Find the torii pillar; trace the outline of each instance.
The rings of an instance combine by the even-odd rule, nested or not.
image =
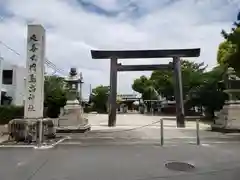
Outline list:
[[[110,66],[110,87],[109,104],[109,117],[108,126],[111,127],[116,125],[116,113],[117,105],[116,101],[117,93],[117,73],[118,61],[117,57],[111,57]]]

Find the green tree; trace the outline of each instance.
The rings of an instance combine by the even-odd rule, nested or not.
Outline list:
[[[66,93],[64,87],[64,78],[56,76],[45,76],[44,89],[44,107],[47,107],[47,116],[53,118],[55,118],[59,116],[61,107],[65,106],[66,102]]]
[[[227,95],[223,92],[223,86],[220,86],[220,81],[222,81],[225,70],[223,66],[219,66],[214,68],[213,69],[213,70],[204,73],[202,77],[203,81],[200,85],[193,88],[191,90],[188,95],[187,102],[188,106],[192,107],[195,106],[204,107],[206,115],[211,117],[212,119],[214,116],[214,111],[217,111],[221,109],[224,104],[225,100],[227,99]]]
[[[173,99],[174,93],[174,85],[172,72],[169,70],[165,70],[161,71],[153,71],[151,76],[150,79],[152,82],[158,93],[170,100]]]
[[[143,101],[144,100],[153,100],[157,99],[157,95],[156,91],[154,87],[153,81],[149,79],[145,76],[141,76],[140,78],[134,80],[133,84],[132,85],[132,89],[137,92],[141,94],[142,94]]]
[[[240,65],[239,61],[240,57],[240,22],[235,22],[230,32],[228,34],[224,29],[221,33],[225,40],[225,41],[220,44],[219,47],[217,55],[217,60],[220,65],[224,65],[225,66],[234,68],[238,75],[239,73],[240,75]]]
[[[190,61],[184,60],[182,60],[181,63],[182,75],[183,93],[184,97],[186,97],[189,91],[193,88],[200,85],[203,81],[202,76],[203,73],[206,68],[203,63],[195,63]],[[160,71],[153,71],[153,72],[150,79],[153,83],[154,84],[154,88],[158,91],[158,93],[170,100],[174,100],[174,79],[173,75],[174,75],[172,70],[162,70]]]
[[[90,96],[90,102],[93,103],[93,109],[97,111],[98,112],[103,113],[107,112],[107,103],[109,95],[109,88],[110,87],[101,85],[99,86],[98,86],[92,90],[92,92]]]

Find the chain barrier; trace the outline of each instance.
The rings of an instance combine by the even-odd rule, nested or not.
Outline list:
[[[153,122],[145,125],[133,128],[129,129],[120,130],[114,131],[102,131],[97,133],[113,133],[124,132],[137,130],[142,128],[150,126],[154,124],[156,124],[162,121],[160,120]]]
[[[105,131],[95,132],[99,134],[104,133],[102,134],[107,133],[105,134],[110,133],[116,133],[127,132],[136,130],[150,126],[155,124],[160,123],[160,130],[161,146],[165,145],[164,144],[164,120],[172,120],[172,118],[162,118],[159,120],[154,122],[141,126],[133,128],[121,130],[111,131]],[[200,145],[199,127],[199,119],[197,119],[196,122],[196,144],[199,145]]]

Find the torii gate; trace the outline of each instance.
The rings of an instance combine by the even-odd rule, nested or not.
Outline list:
[[[194,49],[179,49],[157,50],[123,50],[115,51],[95,50],[91,50],[91,54],[93,59],[111,59],[110,66],[110,82],[109,113],[109,117],[108,126],[111,127],[116,125],[116,111],[117,105],[116,101],[117,91],[117,71],[149,71],[156,70],[173,69],[174,73],[175,90],[176,110],[177,127],[185,127],[184,110],[183,96],[182,87],[182,78],[181,71],[180,58],[185,57],[200,57],[200,48],[196,48]],[[166,64],[144,65],[123,65],[118,63],[118,59],[135,59],[138,58],[173,58],[173,63]]]

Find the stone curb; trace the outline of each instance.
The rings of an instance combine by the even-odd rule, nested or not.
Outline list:
[[[42,150],[45,149],[49,149],[53,148],[60,143],[67,139],[69,139],[68,135],[67,137],[62,138],[56,142],[52,144],[48,145],[36,146],[38,145],[0,145],[0,148],[30,148]]]

